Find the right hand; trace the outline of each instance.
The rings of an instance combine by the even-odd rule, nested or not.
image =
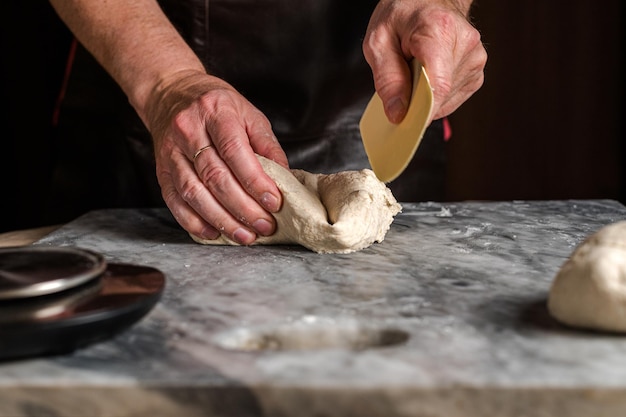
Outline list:
[[[487,53],[481,41],[480,33],[469,21],[459,4],[472,3],[446,0],[396,0],[392,1],[380,1],[372,14],[363,43],[364,56],[372,69],[375,87],[384,104],[385,112],[390,122],[399,123],[406,115],[411,94],[411,77],[409,61],[415,59],[426,68],[433,89],[434,103],[431,121],[450,115],[480,88],[484,81],[484,70],[487,59]]]
[[[264,115],[230,85],[221,79],[196,71],[177,74],[175,78],[161,83],[150,96],[145,121],[154,139],[157,176],[165,202],[179,224],[189,233],[203,239],[216,239],[221,234],[242,245],[252,244],[258,235],[267,236],[275,232],[275,220],[271,213],[279,210],[282,203],[282,195],[274,182],[263,170],[255,155],[260,154],[288,168],[287,158],[272,131],[270,123]],[[210,145],[207,149],[194,156],[201,149]]]

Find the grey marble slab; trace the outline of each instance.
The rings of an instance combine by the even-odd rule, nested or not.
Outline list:
[[[626,416],[626,337],[568,329],[550,319],[545,304],[551,280],[581,239],[605,225],[626,218],[626,207],[612,200],[403,204],[384,242],[356,253],[344,255],[319,255],[297,246],[212,247],[195,244],[164,209],[105,210],[92,212],[64,226],[35,244],[83,247],[102,253],[108,261],[153,266],[164,272],[168,283],[162,300],[142,321],[113,339],[61,356],[0,363],[0,416],[478,416]]]

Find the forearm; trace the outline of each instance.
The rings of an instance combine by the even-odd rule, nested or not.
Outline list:
[[[146,107],[150,96],[157,87],[182,71],[204,71],[203,65],[174,28],[154,0],[109,0],[105,2],[88,0],[49,0],[57,13],[77,38],[94,56],[116,81],[126,94],[142,120],[146,121]]]

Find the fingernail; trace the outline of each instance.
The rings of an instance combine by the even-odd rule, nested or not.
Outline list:
[[[252,243],[253,243],[256,238],[255,234],[243,228],[238,228],[233,234],[233,239],[238,243],[244,245],[248,245]]]
[[[274,230],[274,227],[272,223],[265,219],[259,219],[252,223],[252,225],[254,228],[260,235],[264,236],[268,236],[272,234]]]
[[[393,123],[398,123],[402,121],[404,114],[406,110],[405,105],[402,99],[398,97],[395,97],[388,101],[386,110],[390,121]]]
[[[261,202],[265,209],[271,212],[275,212],[279,210],[280,209],[280,205],[279,200],[277,197],[270,193],[264,193],[261,198]]]
[[[202,230],[201,234],[201,238],[207,240],[213,240],[217,239],[220,235],[220,233],[212,227],[207,227]]]

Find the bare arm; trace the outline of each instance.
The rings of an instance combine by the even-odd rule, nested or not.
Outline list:
[[[155,0],[109,0],[103,1],[81,0],[49,0],[58,14],[79,40],[111,75],[121,87],[142,119],[146,120],[145,111],[149,95],[156,86],[176,76],[176,72],[194,70],[204,72],[203,65],[164,15]]]
[[[273,234],[276,222],[270,213],[280,209],[282,196],[275,184],[264,172],[255,156],[256,152],[286,166],[288,160],[273,134],[266,117],[226,82],[207,74],[201,62],[181,37],[154,0],[50,0],[59,15],[81,43],[86,47],[118,83],[150,132],[154,140],[157,176],[165,202],[176,219],[188,232],[204,239],[215,239],[222,233],[239,243],[250,244],[260,235]]]

